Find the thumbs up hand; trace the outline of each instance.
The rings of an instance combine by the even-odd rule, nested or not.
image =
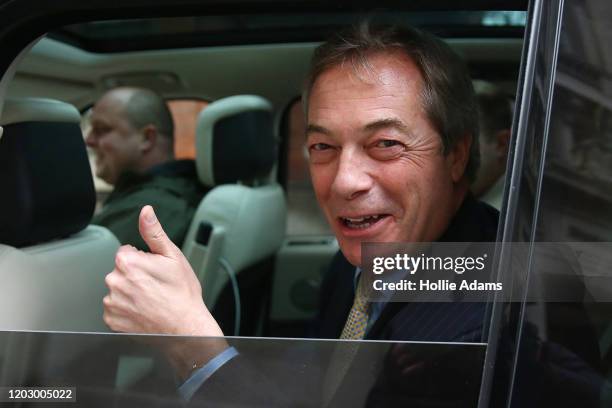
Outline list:
[[[203,302],[201,286],[187,260],[177,246],[168,238],[156,217],[152,207],[146,205],[141,211],[139,219],[139,228],[141,236],[150,248],[150,253],[140,251],[129,245],[120,246],[115,258],[115,268],[105,277],[105,282],[109,289],[109,294],[103,298],[104,312],[104,321],[112,330],[121,332],[209,336],[221,337],[223,333]]]

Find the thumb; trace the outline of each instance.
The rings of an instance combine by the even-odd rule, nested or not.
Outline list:
[[[157,218],[153,209],[150,205],[142,207],[139,218],[139,230],[141,236],[153,254],[157,254],[176,259],[180,251],[173,242],[169,239]]]

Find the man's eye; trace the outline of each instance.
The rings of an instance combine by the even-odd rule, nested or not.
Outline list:
[[[310,150],[313,151],[323,151],[331,148],[331,146],[327,144],[323,143],[315,143],[310,146]]]
[[[406,150],[406,146],[401,142],[396,140],[390,139],[381,139],[370,145],[369,152],[370,156],[378,160],[391,160],[396,158],[403,154]]]
[[[384,139],[377,142],[376,141],[375,147],[383,148],[387,148],[401,145],[401,143],[395,140]]]
[[[97,135],[100,135],[106,133],[110,130],[108,127],[102,126],[96,126],[92,128],[92,132]]]
[[[314,143],[308,146],[309,158],[309,162],[312,164],[322,164],[330,162],[335,157],[336,149],[333,145],[330,145],[326,143]]]

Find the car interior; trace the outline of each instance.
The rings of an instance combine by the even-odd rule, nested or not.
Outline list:
[[[516,2],[519,6],[509,10],[476,8],[462,11],[329,11],[202,14],[190,16],[95,19],[50,27],[47,33],[22,50],[0,82],[0,185],[7,196],[18,200],[0,199],[0,271],[3,283],[0,288],[0,329],[7,330],[91,332],[111,332],[102,320],[102,299],[108,291],[103,279],[114,267],[114,255],[121,244],[107,228],[91,224],[92,216],[101,208],[112,187],[95,176],[93,153],[85,145],[91,108],[105,91],[120,86],[148,87],[163,96],[171,109],[175,123],[182,124],[175,133],[175,157],[195,160],[199,181],[209,190],[197,209],[184,242],[178,243],[202,284],[204,300],[227,336],[306,338],[318,307],[318,294],[322,278],[339,246],[319,209],[309,177],[304,135],[304,116],[300,95],[313,50],[337,29],[367,19],[382,22],[408,23],[441,36],[468,64],[473,80],[492,84],[514,99],[520,90],[519,73],[525,58],[525,27],[528,15],[524,2]],[[603,372],[612,379],[612,327],[608,302],[587,307],[599,345],[596,358],[604,361]],[[140,381],[152,368],[135,357],[120,362],[123,375],[114,386],[125,387]],[[588,295],[600,293],[600,300],[610,295],[596,279],[586,282]],[[588,239],[594,242],[610,234],[603,228],[600,235]]]
[[[334,29],[358,21],[359,15],[333,15],[280,15],[268,17],[210,16],[88,22],[57,28],[35,42],[16,64],[2,116],[6,143],[15,137],[9,124],[26,122],[19,115],[19,110],[38,113],[30,119],[43,128],[33,131],[33,150],[49,145],[59,151],[52,159],[63,165],[48,163],[27,175],[36,183],[44,179],[45,194],[57,195],[50,204],[71,203],[63,212],[67,217],[79,215],[80,226],[39,238],[22,229],[21,234],[35,240],[33,247],[23,247],[23,242],[3,241],[4,251],[0,252],[1,271],[27,267],[28,274],[11,275],[10,297],[3,297],[7,308],[16,311],[0,320],[2,329],[27,330],[109,331],[102,320],[101,300],[107,291],[103,278],[114,267],[114,254],[120,244],[106,228],[89,224],[93,211],[93,190],[74,197],[61,197],[59,193],[74,194],[79,181],[87,188],[87,178],[94,176],[98,211],[112,187],[95,177],[92,151],[87,162],[83,139],[87,134],[89,109],[106,90],[119,86],[147,87],[163,95],[170,103],[205,103],[203,110],[175,115],[175,123],[188,122],[191,132],[174,136],[176,143],[191,146],[182,157],[195,160],[200,182],[209,189],[196,211],[182,248],[202,284],[204,299],[226,335],[285,337],[305,337],[317,309],[319,284],[339,246],[317,206],[309,178],[304,146],[304,118],[299,96],[312,52]],[[472,12],[458,18],[450,13],[406,13],[405,20],[430,22],[431,27],[444,26],[448,43],[467,60],[475,78],[491,81],[511,94],[515,91],[522,48],[525,11],[513,12]],[[43,126],[55,126],[46,119],[45,104],[66,110],[65,117],[51,117],[55,122],[70,121],[74,147],[75,155],[63,154],[62,134],[51,133]],[[121,358],[119,388],[140,381],[152,368],[132,357]],[[24,307],[25,298],[18,293],[26,284],[37,288],[37,307]],[[2,160],[4,175],[14,180],[17,164]],[[40,226],[38,215],[51,212],[53,208],[34,209],[31,225]],[[300,28],[305,22],[319,21],[307,30]],[[82,274],[82,262],[88,263],[87,274]],[[16,230],[23,218],[14,218]],[[13,154],[3,148],[3,157]]]
[[[303,140],[303,116],[299,96],[312,51],[333,29],[358,21],[357,15],[320,16],[327,20],[320,35],[300,30],[298,25],[311,18],[306,15],[251,17],[247,22],[240,16],[212,16],[88,22],[58,28],[37,41],[16,65],[14,79],[8,84],[7,95],[12,98],[45,98],[70,104],[82,113],[85,132],[88,110],[105,90],[118,86],[144,86],[161,94],[170,101],[209,101],[199,115],[176,119],[195,123],[196,131],[181,138],[195,146],[198,174],[203,184],[213,188],[201,203],[182,248],[202,281],[209,306],[223,313],[223,327],[231,334],[299,337],[305,335],[316,308],[318,284],[338,247],[317,206],[309,180]],[[522,47],[525,12],[492,12],[465,12],[458,17],[449,13],[406,13],[406,21],[426,21],[433,27],[446,23],[447,40],[468,62],[475,78],[489,81],[513,94],[515,90]],[[99,208],[109,189],[101,180],[96,180]],[[211,151],[212,139],[227,140],[228,146]],[[214,124],[231,116],[233,122],[220,131]],[[98,299],[102,292],[104,269],[98,272]],[[242,324],[236,324],[236,306],[241,303]],[[23,318],[21,327],[42,328],[34,324]],[[278,37],[275,30],[285,29],[288,35]],[[73,330],[91,329],[74,325]],[[383,14],[380,18],[386,22],[390,16]],[[99,313],[99,304],[90,313]],[[107,265],[113,262],[109,255]]]

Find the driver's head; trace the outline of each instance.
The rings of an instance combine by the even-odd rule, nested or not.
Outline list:
[[[104,94],[93,107],[91,117],[91,129],[86,139],[87,145],[94,150],[96,158],[96,175],[111,184],[115,184],[120,176],[127,171],[141,173],[156,165],[172,159],[173,155],[173,123],[171,114],[163,98],[151,90],[139,88],[123,87],[111,90]]]
[[[466,194],[470,180],[478,168],[478,119],[473,87],[465,64],[442,40],[412,28],[378,27],[363,24],[334,38],[319,47],[315,52],[303,97],[307,122],[307,143],[312,181],[318,201],[339,242],[342,252],[353,265],[361,265],[361,242],[432,241],[441,236]]]

